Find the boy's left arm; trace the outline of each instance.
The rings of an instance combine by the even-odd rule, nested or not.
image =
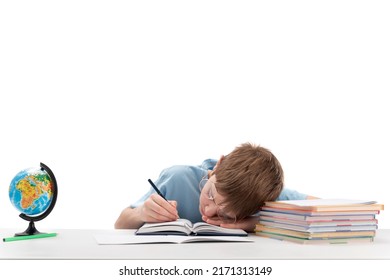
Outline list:
[[[244,219],[236,222],[232,224],[227,224],[222,221],[218,218],[209,218],[203,217],[203,220],[208,223],[214,225],[220,226],[225,228],[229,228],[236,229],[234,228],[242,229],[249,233],[254,231],[259,218],[258,216],[251,216],[249,217]]]
[[[222,221],[218,218],[217,217],[213,218],[205,217],[206,216],[202,217],[205,222],[215,225],[227,228],[237,228],[242,229],[249,233],[254,232],[256,225],[259,221],[259,217],[257,216],[251,216],[235,223],[231,224],[227,224]],[[306,199],[318,199],[318,197],[311,196],[307,195]]]

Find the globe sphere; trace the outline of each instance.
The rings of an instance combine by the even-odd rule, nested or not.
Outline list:
[[[38,168],[31,168],[20,171],[12,180],[9,189],[9,197],[11,202],[16,209],[25,215],[32,216],[38,215],[44,212],[49,207],[53,200],[53,192],[54,194],[53,184],[49,175],[45,170]]]

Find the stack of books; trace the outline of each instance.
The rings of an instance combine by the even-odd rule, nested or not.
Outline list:
[[[260,236],[306,244],[314,244],[329,243],[333,244],[363,242],[373,242],[378,224],[376,217],[384,207],[382,204],[377,204],[376,201],[351,200],[341,199],[314,199],[312,200],[297,200],[266,202],[260,212],[259,222],[256,226],[255,233]]]

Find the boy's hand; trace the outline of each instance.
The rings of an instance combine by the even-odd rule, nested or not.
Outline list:
[[[218,217],[209,217],[203,216],[202,219],[207,223],[214,225],[220,226],[226,228],[232,228],[232,229],[236,228],[245,230],[247,232],[254,232],[256,225],[257,222],[258,224],[259,217],[257,216],[251,216],[242,220],[238,221],[237,222],[228,224],[223,221]]]
[[[156,194],[152,194],[144,203],[141,207],[138,208],[139,213],[140,217],[143,222],[161,222],[174,221],[179,218],[177,210],[177,201],[167,201],[160,196]]]

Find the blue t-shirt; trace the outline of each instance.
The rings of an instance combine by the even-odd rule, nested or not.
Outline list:
[[[202,221],[201,215],[199,211],[199,200],[200,196],[199,183],[202,179],[208,175],[208,171],[213,169],[217,161],[213,159],[207,159],[200,166],[178,165],[165,169],[161,173],[155,184],[167,200],[174,200],[178,203],[177,208],[179,216],[189,220],[194,223]],[[283,188],[283,189],[277,200],[295,200],[306,199],[307,195],[298,192],[290,189]],[[131,208],[135,208],[143,204],[148,197],[155,192],[153,188],[150,188],[148,192],[143,195],[138,201],[130,205]]]

